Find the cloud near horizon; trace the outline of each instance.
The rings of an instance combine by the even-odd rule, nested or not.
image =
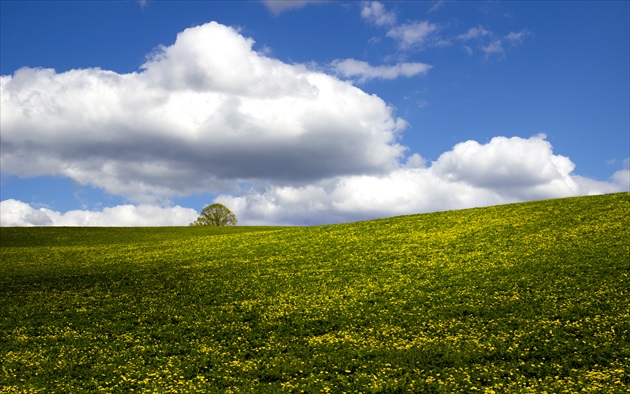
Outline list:
[[[104,208],[100,211],[80,210],[75,210],[62,213],[45,208],[34,209],[30,204],[11,199],[0,202],[0,222],[2,226],[94,226],[105,227],[114,226],[118,227],[133,226],[181,226],[190,224],[199,216],[198,212],[193,209],[178,206],[172,207],[163,207],[148,205],[122,205]]]
[[[627,159],[623,170],[616,171],[607,182],[586,178],[573,174],[574,165],[569,158],[553,154],[553,148],[544,135],[538,135],[528,139],[496,137],[486,144],[470,141],[459,143],[427,167],[426,161],[417,154],[410,156],[406,163],[386,174],[339,176],[299,186],[275,185],[269,184],[265,190],[252,189],[240,195],[221,195],[213,200],[227,206],[236,214],[241,225],[312,225],[353,221],[392,216],[494,205],[533,200],[610,193],[630,190],[630,172]],[[2,201],[0,223],[4,226],[23,226],[42,225],[75,226],[89,225],[112,226],[187,225],[196,218],[197,212],[189,208],[123,205],[96,211],[72,211],[62,214],[45,208],[35,209],[28,204],[13,200]]]
[[[224,204],[235,212],[243,224],[311,224],[334,223],[392,216],[494,205],[533,200],[610,193],[630,190],[630,173],[627,169],[616,172],[608,182],[598,181],[573,174],[574,164],[567,157],[553,154],[552,147],[543,134],[528,139],[497,137],[482,145],[475,141],[468,141],[455,145],[453,149],[444,153],[428,167],[421,166],[424,160],[410,160],[420,166],[402,166],[384,175],[362,175],[341,177],[301,187],[271,187],[263,192],[254,192],[239,196],[220,195],[216,201]]]

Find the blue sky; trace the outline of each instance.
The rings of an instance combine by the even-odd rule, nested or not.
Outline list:
[[[222,202],[236,213],[241,224],[318,224],[521,201],[628,190],[630,143],[630,2],[618,1],[500,2],[496,1],[314,2],[145,1],[1,1],[2,149],[2,225],[187,225],[206,204]]]

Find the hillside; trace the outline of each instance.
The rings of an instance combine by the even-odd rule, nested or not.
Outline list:
[[[353,392],[376,393],[409,392],[579,392],[628,392],[630,384],[630,193],[619,193],[426,214],[319,227],[261,228],[0,228],[0,392],[144,392]]]

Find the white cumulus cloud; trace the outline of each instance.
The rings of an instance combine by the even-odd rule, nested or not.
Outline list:
[[[3,172],[21,176],[55,175],[68,177],[81,184],[90,184],[138,203],[152,203],[198,191],[231,193],[239,191],[239,185],[272,182],[292,185],[343,175],[383,173],[395,168],[405,148],[397,143],[398,133],[405,125],[378,96],[367,94],[350,83],[300,65],[289,65],[253,50],[254,41],[232,28],[214,22],[184,30],[178,35],[174,45],[158,47],[138,72],[122,74],[97,68],[72,70],[59,73],[51,69],[22,68],[13,74],[1,77],[2,137],[1,163]]]
[[[626,169],[615,172],[608,183],[573,174],[574,165],[568,157],[554,154],[553,148],[543,134],[526,139],[518,137],[496,137],[484,145],[473,140],[459,143],[430,164],[417,153],[410,155],[405,163],[386,173],[338,176],[318,180],[300,185],[267,184],[265,188],[253,188],[241,194],[222,194],[214,201],[224,204],[234,212],[242,225],[309,225],[352,221],[391,216],[492,205],[523,201],[626,191],[630,189],[630,172]],[[186,225],[196,218],[197,212],[191,209],[176,207],[165,208],[148,205],[126,205],[95,211],[73,211],[61,213],[44,208],[34,209],[28,204],[13,200],[6,200],[0,205],[2,226],[27,225],[66,225],[125,226]]]
[[[239,196],[220,195],[216,200],[228,206],[238,215],[241,224],[315,224],[340,222],[415,213],[483,206],[531,200],[616,192],[628,189],[614,182],[604,182],[573,175],[574,164],[566,157],[554,154],[551,144],[545,140],[544,134],[527,139],[496,137],[486,144],[470,141],[458,144],[425,168],[422,157],[414,157],[409,161],[418,165],[403,166],[384,175],[359,175],[340,177],[300,187],[271,187],[262,192],[255,191]]]
[[[566,192],[559,190],[561,196],[571,194],[573,185],[570,176],[575,166],[567,157],[553,154],[551,144],[545,140],[544,134],[529,139],[498,137],[493,138],[488,144],[482,145],[475,141],[469,141],[457,144],[452,150],[441,155],[437,162],[433,164],[433,169],[444,178],[453,181],[464,181],[472,185],[499,191],[506,191],[512,194],[514,190],[530,190],[534,187],[551,185],[555,181],[559,181],[559,185],[567,187]],[[527,198],[519,192],[518,197]]]
[[[178,206],[170,207],[163,207],[147,205],[123,205],[105,208],[100,211],[76,210],[62,213],[45,208],[34,209],[30,204],[11,199],[0,202],[0,226],[7,226],[144,226],[184,226],[189,224],[197,218],[198,214],[195,210]]]

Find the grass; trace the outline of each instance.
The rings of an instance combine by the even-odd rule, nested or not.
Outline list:
[[[630,391],[630,194],[622,193],[409,216],[329,226],[293,228],[238,227],[230,228],[1,228],[0,237],[0,392],[170,392],[355,393],[583,392],[620,393]]]

